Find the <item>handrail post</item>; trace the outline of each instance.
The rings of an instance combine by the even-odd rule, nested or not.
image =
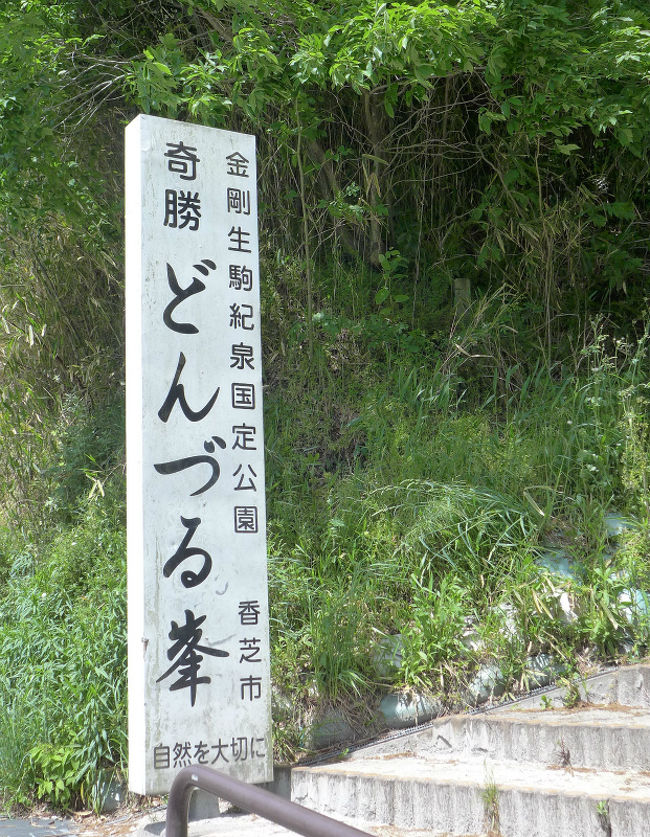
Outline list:
[[[188,820],[190,799],[195,786],[192,780],[193,768],[183,768],[173,781],[169,792],[166,816],[165,837],[188,837]]]
[[[165,837],[187,837],[189,804],[192,791],[197,788],[211,793],[230,802],[239,808],[255,814],[307,837],[368,837],[367,833],[285,799],[256,786],[250,785],[199,764],[181,769],[170,787],[166,819]]]

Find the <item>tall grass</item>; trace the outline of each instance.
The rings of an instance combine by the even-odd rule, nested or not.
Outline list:
[[[320,705],[344,704],[369,717],[382,690],[413,688],[435,692],[449,707],[462,706],[466,687],[482,664],[497,661],[509,690],[530,683],[531,657],[541,651],[574,668],[579,658],[643,652],[648,640],[648,620],[638,598],[650,594],[648,498],[650,435],[647,414],[650,357],[645,336],[633,343],[610,339],[603,324],[595,324],[581,347],[551,369],[520,354],[509,324],[516,315],[502,299],[482,304],[448,335],[408,344],[396,322],[354,320],[320,322],[313,358],[305,356],[305,333],[298,327],[279,353],[267,358],[266,434],[272,661],[278,754],[291,759],[306,740],[302,729]],[[69,397],[48,420],[54,431],[37,479],[43,520],[7,528],[0,533],[0,707],[0,777],[7,802],[40,797],[59,805],[98,804],[102,776],[126,768],[124,510],[120,403],[91,409],[83,399]],[[636,517],[637,526],[613,557],[605,536],[604,515],[613,509]],[[571,580],[543,569],[537,559],[549,547],[565,549],[576,570]],[[401,663],[390,667],[382,659],[383,637],[400,633]],[[285,334],[291,315],[284,311],[281,331]]]
[[[1,796],[7,800],[26,801],[35,795],[64,806],[80,801],[87,805],[100,806],[98,777],[104,769],[126,768],[126,629],[124,527],[119,501],[110,489],[107,496],[93,498],[75,525],[62,531],[50,541],[34,544],[40,560],[27,562],[17,549],[0,602],[0,707],[0,742]]]
[[[301,653],[284,658],[281,617],[277,623],[276,665],[289,689],[293,669],[295,687],[311,677],[325,699],[342,700],[364,687],[369,695],[382,682],[431,688],[452,699],[482,661],[499,658],[511,687],[526,682],[530,655],[544,651],[573,666],[580,654],[608,657],[647,640],[647,625],[624,609],[622,591],[633,584],[648,589],[638,539],[647,540],[647,463],[650,451],[645,412],[650,366],[646,336],[633,343],[609,339],[602,324],[595,323],[582,348],[556,367],[516,362],[505,366],[474,344],[472,360],[454,348],[420,364],[411,354],[389,350],[380,375],[364,369],[365,390],[345,386],[345,379],[327,380],[322,400],[351,418],[336,439],[318,434],[318,457],[309,460],[309,497],[304,503],[292,487],[272,503],[271,542],[278,544],[272,607],[284,615],[287,600],[292,600],[292,640]],[[610,509],[637,514],[640,527],[635,550],[610,557],[603,520]],[[372,667],[378,632],[403,635],[403,663],[392,675]],[[562,579],[541,569],[536,559],[546,547],[566,548],[579,571],[573,580]],[[274,445],[296,438],[287,414],[274,405]],[[330,469],[341,446],[360,453]],[[282,469],[296,467],[299,451],[282,461]],[[569,620],[560,603],[570,601],[573,615]],[[270,459],[271,478],[283,473]],[[478,641],[462,642],[463,628]],[[299,526],[287,528],[287,520],[300,517]],[[299,530],[299,545],[286,535]],[[309,589],[303,600],[291,591]]]

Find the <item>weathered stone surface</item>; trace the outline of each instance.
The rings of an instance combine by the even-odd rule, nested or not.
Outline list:
[[[648,595],[642,590],[632,588],[624,590],[617,598],[622,606],[622,612],[629,623],[634,624],[644,617],[648,617]]]
[[[314,767],[295,767],[291,772],[292,800],[383,837],[439,837],[485,835],[487,813],[499,813],[499,833],[507,837],[646,837],[650,832],[650,666],[641,664],[603,673],[582,683],[586,700],[602,705],[568,709],[562,706],[562,689],[549,690],[544,706],[553,704],[556,709],[542,709],[539,694],[509,707],[495,707],[474,714],[445,717],[411,733],[385,738],[350,753],[348,758]],[[221,817],[200,833],[202,837],[234,837],[246,830],[224,830],[228,817]],[[260,829],[259,835],[277,833]],[[541,666],[546,655],[537,655]]]
[[[128,780],[131,791],[144,795],[167,794],[177,771],[172,748],[180,741],[193,753],[225,743],[248,741],[247,755],[219,760],[221,770],[246,782],[259,782],[272,777],[270,674],[267,593],[262,380],[259,362],[242,377],[229,358],[233,339],[229,326],[231,306],[237,309],[237,324],[255,358],[261,358],[255,148],[255,137],[143,114],[135,118],[126,129],[126,388],[128,545]],[[185,230],[176,225],[176,202],[166,223],[160,218],[162,198],[180,195],[186,157],[172,157],[181,148],[192,150],[192,194],[201,195],[200,216]],[[243,236],[249,287],[243,299],[216,278],[228,274],[234,233]],[[228,188],[244,186],[249,215],[246,228],[233,227],[225,199]],[[239,168],[233,176],[233,161],[246,162],[246,183]],[[237,489],[255,489],[254,498],[238,496]]]
[[[97,788],[97,797],[101,802],[100,809],[102,813],[112,813],[118,810],[124,803],[127,793],[127,789],[125,785],[117,780],[113,777],[108,777],[99,782]]]
[[[442,713],[442,706],[440,702],[425,695],[415,693],[388,694],[381,700],[379,709],[382,717],[389,729],[404,729],[431,720]]]
[[[573,623],[577,618],[577,614],[574,607],[573,598],[567,591],[562,591],[557,594],[557,598],[561,613],[561,619],[567,623]]]
[[[526,673],[528,681],[528,688],[533,689],[548,685],[554,679],[562,673],[564,667],[554,662],[553,658],[549,654],[540,653],[540,654],[529,656],[526,661]]]
[[[498,665],[491,663],[482,666],[477,673],[468,688],[468,703],[471,705],[479,705],[486,702],[490,698],[500,697],[505,692],[505,684],[503,675]]]
[[[565,550],[561,549],[545,549],[538,558],[537,562],[540,567],[544,568],[555,575],[562,576],[569,579],[576,579],[577,575],[574,563],[570,558]]]
[[[605,527],[608,538],[613,539],[618,537],[626,532],[631,531],[637,528],[637,524],[632,520],[621,515],[615,512],[611,512],[605,515],[604,522]]]
[[[292,776],[292,797],[296,802],[314,807],[328,815],[363,819],[372,811],[374,821],[394,824],[398,826],[460,835],[485,833],[486,803],[493,804],[499,817],[500,833],[508,837],[595,837],[603,832],[600,826],[597,802],[614,798],[621,803],[623,778],[618,772],[562,769],[547,765],[512,763],[499,760],[486,765],[486,755],[451,759],[410,756],[403,758],[358,758],[349,762],[294,770]],[[629,819],[630,831],[612,830],[610,834],[622,837],[646,837],[650,831],[650,779],[638,773],[625,777],[625,802],[635,806],[635,816]]]
[[[314,721],[306,732],[305,739],[305,745],[308,749],[317,750],[324,749],[352,741],[355,736],[354,731],[342,712],[337,709],[330,709]]]
[[[219,798],[213,794],[197,789],[191,794],[188,816],[188,821],[190,823],[217,817],[221,816],[221,807]]]
[[[516,613],[514,606],[506,601],[497,606],[496,611],[502,614],[502,625],[501,632],[507,637],[512,639],[517,636]]]
[[[530,698],[532,708],[523,711],[524,702],[505,708],[494,708],[478,714],[442,718],[411,734],[382,740],[352,753],[348,760],[312,768],[296,768],[292,773],[292,799],[331,815],[373,820],[406,829],[426,829],[432,834],[485,834],[486,808],[488,801],[499,815],[500,833],[507,837],[593,837],[606,833],[616,837],[646,837],[650,832],[650,689],[650,666],[637,666],[598,676],[583,685],[588,698],[600,703],[611,701],[611,707],[594,706],[572,709],[541,709],[539,695]],[[539,665],[549,662],[540,655]]]
[[[382,678],[389,677],[397,672],[401,668],[403,655],[403,639],[401,634],[382,636],[374,649],[372,655],[373,664],[378,676]]]

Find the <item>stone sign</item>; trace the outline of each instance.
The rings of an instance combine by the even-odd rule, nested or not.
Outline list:
[[[272,778],[269,660],[255,137],[141,114],[126,128],[127,497],[129,690],[129,784],[139,794],[165,794],[178,770],[193,763],[211,766],[250,783]]]

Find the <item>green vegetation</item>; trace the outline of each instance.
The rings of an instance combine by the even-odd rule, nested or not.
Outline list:
[[[305,746],[307,720],[331,705],[343,705],[360,725],[372,726],[378,696],[387,689],[414,688],[438,694],[447,707],[462,706],[480,664],[496,662],[509,692],[534,684],[533,656],[548,653],[574,680],[586,660],[641,655],[647,649],[650,531],[648,168],[650,25],[646,4],[634,0],[351,3],[185,0],[174,2],[7,0],[0,11],[0,434],[0,779],[5,803],[43,798],[59,805],[100,805],[107,778],[126,769],[121,174],[121,128],[139,110],[257,134],[259,138],[269,554],[277,756],[292,759]],[[634,520],[613,550],[604,519],[613,510]],[[401,667],[382,665],[382,641],[401,634]],[[564,549],[571,573],[556,572],[545,551]]]

